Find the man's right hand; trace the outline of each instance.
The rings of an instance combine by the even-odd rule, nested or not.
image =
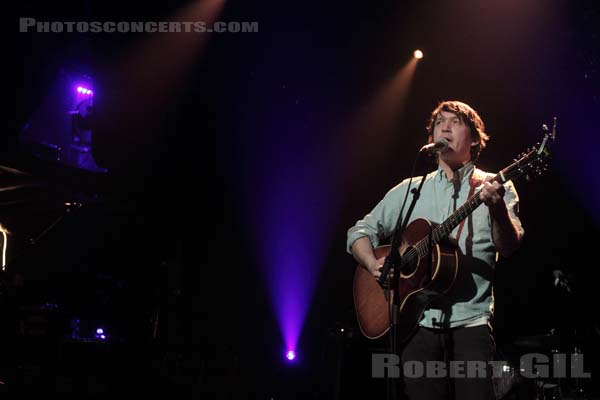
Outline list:
[[[372,275],[376,278],[380,278],[379,277],[381,274],[381,270],[383,266],[384,265],[377,260],[375,260],[372,264],[367,267],[367,268]]]
[[[352,244],[352,253],[358,263],[368,270],[376,279],[382,274],[380,270],[383,265],[383,261],[377,260],[374,254],[372,245],[368,237],[365,236],[358,239]]]

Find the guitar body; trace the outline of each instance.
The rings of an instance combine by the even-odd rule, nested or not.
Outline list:
[[[397,318],[398,341],[402,342],[408,339],[414,331],[427,305],[437,296],[448,291],[454,282],[458,272],[458,255],[455,247],[449,244],[440,243],[432,247],[432,262],[430,263],[429,255],[418,257],[412,265],[406,265],[399,277],[399,306]],[[360,265],[356,268],[353,287],[354,302],[360,329],[366,337],[373,339],[383,336],[390,329],[393,291],[387,300],[385,290],[364,266]],[[424,219],[416,219],[407,226],[401,240],[399,250],[401,256],[420,241],[427,238],[432,227],[431,223]],[[390,251],[390,246],[381,246],[374,249],[375,255],[381,265]]]

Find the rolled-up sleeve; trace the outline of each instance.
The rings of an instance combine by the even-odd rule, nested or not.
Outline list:
[[[504,200],[509,213],[509,216],[520,235],[522,238],[525,232],[523,227],[519,218],[519,197],[515,187],[512,181],[509,181],[504,184],[505,190]]]
[[[382,200],[362,219],[357,221],[355,225],[348,230],[347,235],[346,251],[351,254],[352,246],[355,241],[362,237],[368,237],[373,247],[377,247],[382,239],[389,237],[393,231],[398,218],[401,194],[403,193],[402,188],[407,188],[404,181],[388,192]]]

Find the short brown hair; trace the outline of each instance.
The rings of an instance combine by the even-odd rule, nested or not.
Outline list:
[[[471,160],[476,162],[482,150],[486,147],[486,143],[489,139],[489,137],[485,132],[485,126],[480,116],[475,110],[465,103],[456,100],[454,101],[442,101],[435,110],[433,110],[429,118],[426,129],[429,134],[429,140],[432,141],[435,120],[440,112],[444,111],[452,113],[458,116],[464,124],[466,124],[471,130],[472,139],[478,143],[477,145],[471,148]]]

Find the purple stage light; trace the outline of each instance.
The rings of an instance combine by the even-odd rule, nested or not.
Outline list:
[[[93,91],[90,89],[86,87],[80,85],[78,86],[77,87],[77,92],[81,94],[82,95],[88,95],[92,96],[93,95]]]
[[[275,133],[265,136],[265,147],[259,144],[256,154],[267,150],[274,158],[257,159],[249,181],[260,182],[249,191],[247,214],[253,225],[261,227],[255,237],[261,239],[257,245],[257,256],[280,331],[284,353],[287,360],[297,362],[296,355],[288,350],[297,348],[323,263],[324,253],[331,224],[322,221],[330,221],[329,208],[334,208],[335,196],[331,192],[332,186],[323,164],[327,159],[325,154],[312,153],[311,159],[304,159],[302,154],[292,150],[306,145],[304,135],[308,128],[300,123],[290,122],[286,122],[275,132],[287,131],[289,139],[276,139]],[[289,154],[295,154],[293,162],[289,162]],[[273,174],[273,165],[277,165],[277,173]],[[291,360],[287,354],[293,354]],[[283,110],[281,115],[288,115]],[[267,131],[274,131],[271,126]]]
[[[100,335],[104,333],[104,330],[102,328],[98,328],[96,331],[97,334]]]
[[[296,355],[295,351],[291,350],[290,350],[286,352],[286,357],[288,361],[292,361],[295,360],[296,356]]]
[[[108,172],[106,168],[100,167],[94,160],[92,149],[94,102],[94,82],[91,76],[69,70],[65,68],[60,68],[53,82],[43,97],[44,99],[28,118],[20,135],[19,142],[24,145],[37,157],[93,172]],[[95,336],[95,329],[89,333]]]
[[[100,337],[102,340],[106,339],[106,336],[104,335],[100,335]]]
[[[241,181],[248,183],[242,190],[247,193],[245,212],[249,225],[255,227],[252,236],[256,241],[256,264],[260,266],[262,275],[279,328],[282,343],[277,352],[289,361],[299,362],[297,356],[291,349],[299,348],[302,333],[325,260],[333,228],[338,200],[335,175],[328,144],[324,146],[321,137],[323,123],[319,107],[313,107],[320,99],[313,99],[307,102],[274,102],[269,112],[265,113],[260,109],[253,110],[251,119],[243,122],[258,128],[244,145],[244,156],[248,161],[248,167],[241,171]],[[270,93],[264,96],[269,101],[276,94]],[[305,101],[312,93],[306,93]],[[239,173],[237,168],[233,173]]]
[[[259,194],[264,195],[259,201],[259,208],[262,219],[262,226],[265,230],[261,237],[266,237],[270,247],[263,248],[264,272],[285,349],[295,349],[298,345],[303,327],[312,299],[313,294],[321,267],[325,241],[315,239],[316,232],[325,236],[328,230],[318,223],[326,219],[324,213],[326,208],[317,200],[329,189],[314,176],[323,176],[318,173],[318,162],[313,164],[303,163],[302,168],[288,167],[282,179],[277,179],[265,173],[265,177],[273,191]]]

